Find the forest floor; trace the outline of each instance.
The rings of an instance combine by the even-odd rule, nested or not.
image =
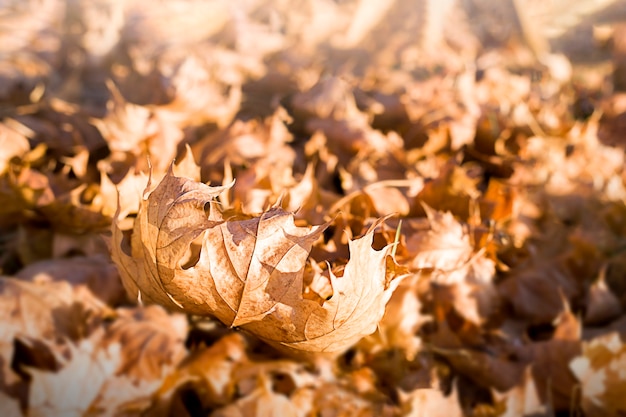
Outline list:
[[[614,86],[621,32],[585,20],[556,39],[536,38],[506,10],[455,7],[425,9],[436,2],[374,1],[243,1],[236,7],[222,0],[98,1],[31,0],[0,6],[0,415],[5,416],[518,416],[610,416],[626,414],[626,169],[626,96]]]

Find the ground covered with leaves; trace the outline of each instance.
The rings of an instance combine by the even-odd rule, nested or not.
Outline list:
[[[32,0],[2,4],[0,27],[0,416],[525,416],[609,416],[626,414],[626,181],[624,141],[626,97],[612,89],[611,64],[579,65],[564,56],[534,49],[526,37],[489,10],[453,8],[450,1],[428,10],[407,1],[242,1],[92,1]]]

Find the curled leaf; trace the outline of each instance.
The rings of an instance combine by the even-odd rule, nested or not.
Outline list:
[[[124,285],[133,296],[145,302],[157,303],[169,308],[193,314],[213,316],[229,326],[239,326],[271,344],[289,351],[341,353],[364,336],[373,332],[384,313],[384,308],[398,282],[390,271],[394,270],[389,254],[390,246],[378,251],[372,248],[373,232],[350,242],[350,259],[343,269],[329,270],[319,280],[330,282],[326,300],[313,300],[305,296],[303,277],[312,246],[327,225],[308,227],[295,226],[294,215],[275,205],[255,218],[239,214],[225,219],[214,198],[230,185],[214,187],[176,176],[171,171],[153,191],[146,191],[129,240],[119,226],[121,219],[117,218],[113,222],[112,257],[119,267]]]

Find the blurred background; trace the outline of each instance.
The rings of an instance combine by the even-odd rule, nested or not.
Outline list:
[[[292,89],[294,82],[300,90],[312,85],[323,75],[351,74],[360,77],[397,69],[411,71],[469,65],[487,66],[494,58],[477,59],[495,48],[505,52],[505,59],[545,59],[549,54],[562,53],[576,65],[590,65],[606,70],[611,64],[619,68],[618,87],[623,88],[626,83],[622,74],[626,53],[623,23],[626,19],[626,0],[319,0],[206,0],[3,0],[0,4],[0,101],[25,104],[30,94],[51,92],[64,99],[102,106],[110,95],[103,80],[112,78],[132,102],[143,103],[170,100],[174,90],[193,86],[177,86],[176,72],[187,71],[196,64],[219,90],[245,84],[244,98],[249,103],[242,110],[262,111],[269,98]],[[264,94],[268,88],[275,94]],[[123,88],[128,83],[136,88]]]

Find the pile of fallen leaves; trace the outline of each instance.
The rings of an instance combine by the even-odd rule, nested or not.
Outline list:
[[[626,413],[626,176],[623,132],[626,98],[614,92],[606,65],[584,70],[560,55],[533,55],[518,32],[497,40],[451,2],[354,1],[90,0],[16,0],[2,3],[0,13],[0,416],[426,416],[621,415]]]

